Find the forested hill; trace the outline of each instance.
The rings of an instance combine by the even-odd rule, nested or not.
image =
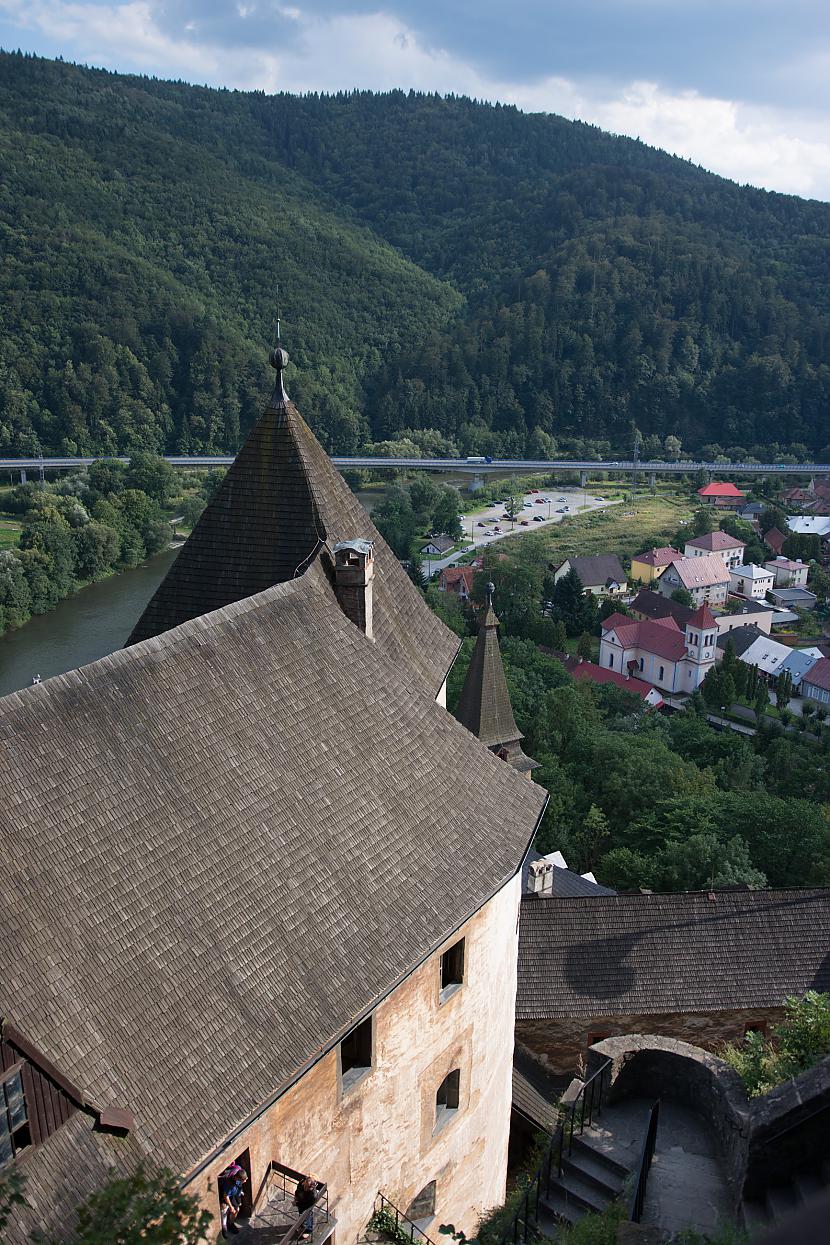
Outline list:
[[[406,438],[435,451],[554,454],[587,439],[627,448],[634,423],[652,443],[676,433],[688,449],[830,448],[830,205],[742,188],[646,146],[579,123],[456,99],[400,93],[294,97],[220,91],[109,74],[5,53],[0,58],[2,285],[0,292],[0,453],[131,449],[233,450],[259,407],[267,381],[263,367],[280,285],[292,359],[290,389],[329,448],[347,452],[371,441]]]

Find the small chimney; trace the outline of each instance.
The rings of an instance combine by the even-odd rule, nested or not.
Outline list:
[[[335,563],[335,589],[340,606],[347,616],[369,639],[373,639],[373,595],[374,563],[373,542],[365,539],[338,542],[334,547]]]
[[[553,895],[554,870],[554,866],[552,862],[545,859],[530,862],[528,877],[528,893],[541,897]]]

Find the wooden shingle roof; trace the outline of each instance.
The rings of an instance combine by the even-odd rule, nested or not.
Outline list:
[[[291,401],[271,401],[128,639],[129,644],[154,636],[183,622],[293,579],[316,559],[330,571],[332,562],[324,541],[331,547],[338,541],[365,538],[374,541],[376,576],[374,595],[374,634],[376,642],[395,658],[403,674],[438,692],[457,651],[459,641],[427,606]]]
[[[806,888],[778,890],[699,892],[523,900],[521,910],[517,1017],[521,1019],[566,1018],[730,1010],[741,1008],[781,1006],[786,996],[830,989],[830,889]]]
[[[514,720],[498,639],[498,620],[492,605],[492,601],[489,596],[480,623],[478,636],[460,695],[456,716],[467,729],[489,747],[518,741],[523,738]]]

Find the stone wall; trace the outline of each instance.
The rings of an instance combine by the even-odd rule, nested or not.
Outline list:
[[[676,1013],[649,1015],[597,1016],[588,1020],[576,1019],[517,1021],[516,1039],[545,1062],[556,1075],[577,1075],[584,1061],[589,1047],[600,1037],[630,1034],[653,1034],[677,1039],[714,1052],[723,1042],[741,1040],[747,1027],[754,1027],[764,1022],[768,1028],[784,1018],[783,1007],[703,1013]]]
[[[830,1153],[830,1056],[809,1071],[774,1088],[766,1094],[751,1101],[751,1132],[745,1179],[745,1197],[761,1199],[768,1187],[787,1184],[793,1173],[805,1170],[805,1163],[815,1166]]]
[[[511,1097],[520,879],[516,878],[476,914],[441,950],[465,937],[464,983],[443,1003],[439,999],[440,950],[376,1008],[374,1065],[353,1088],[339,1092],[337,1048],[329,1052],[187,1185],[216,1216],[216,1176],[230,1160],[249,1150],[254,1194],[258,1190],[269,1162],[275,1160],[328,1183],[331,1209],[337,1220],[337,1245],[354,1245],[371,1215],[379,1190],[403,1211],[430,1181],[436,1181],[435,1223],[451,1221],[471,1236],[481,1211],[504,1201]],[[437,1132],[435,1128],[435,1094],[445,1075],[460,1068],[459,1110]]]

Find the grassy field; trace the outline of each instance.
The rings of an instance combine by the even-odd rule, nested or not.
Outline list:
[[[0,518],[0,550],[13,548],[17,547],[21,526],[19,521],[7,518]]]
[[[632,555],[656,545],[666,544],[682,523],[690,520],[694,508],[690,498],[677,491],[672,494],[644,494],[633,501],[623,501],[605,509],[567,517],[560,524],[518,537],[508,538],[501,544],[504,551],[520,561],[537,564],[541,561],[558,563],[568,556],[613,553],[628,561]]]

